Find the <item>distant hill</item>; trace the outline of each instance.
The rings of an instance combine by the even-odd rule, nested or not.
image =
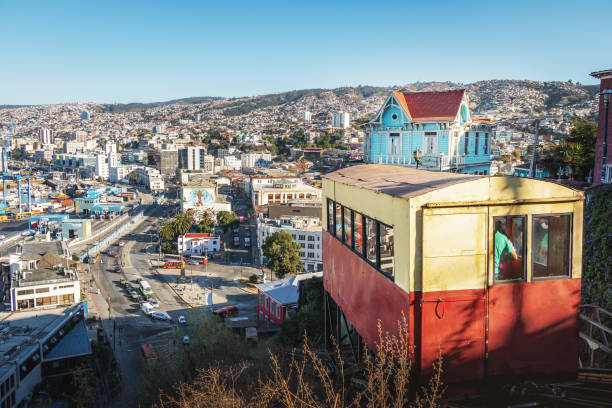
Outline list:
[[[128,112],[138,112],[160,106],[176,104],[196,104],[225,99],[220,97],[187,97],[189,98],[184,98],[161,102],[145,103],[112,104],[104,104],[100,105],[100,111],[103,112],[117,113]]]

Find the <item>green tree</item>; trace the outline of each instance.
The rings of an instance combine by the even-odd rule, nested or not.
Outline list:
[[[100,175],[97,180],[99,183],[102,183],[103,181],[102,177]]]
[[[278,277],[282,278],[288,275],[294,275],[298,273],[302,270],[303,266],[300,262],[300,244],[293,242],[292,235],[284,231],[279,231],[267,237],[262,247],[264,256],[268,259],[268,266],[275,272]]]
[[[179,235],[183,235],[188,232],[191,228],[193,224],[193,219],[186,215],[182,215],[178,214],[173,222],[174,230],[177,236]]]
[[[214,223],[209,214],[205,213],[200,221],[196,226],[198,232],[203,233],[213,233],[214,231]]]
[[[173,242],[176,238],[175,232],[175,228],[172,221],[168,221],[163,223],[162,223],[158,231],[160,237],[163,241],[168,242]]]
[[[136,183],[138,178],[136,172],[134,171],[133,170],[130,174],[130,183],[134,184]]]
[[[239,221],[238,217],[235,213],[226,211],[219,211],[217,215],[217,219],[218,225],[224,228],[229,227],[238,223]]]
[[[571,166],[572,166],[575,178],[586,179],[593,168],[595,157],[595,148],[597,136],[597,124],[593,122],[578,118],[574,120],[574,126],[571,131],[567,141],[575,152]]]

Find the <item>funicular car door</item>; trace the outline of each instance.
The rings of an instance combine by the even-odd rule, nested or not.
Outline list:
[[[416,351],[422,374],[426,376],[431,372],[431,367],[440,350],[443,355],[444,378],[448,381],[458,381],[480,378],[484,375],[485,359],[485,323],[487,252],[487,222],[488,216],[486,207],[455,207],[451,208],[424,208],[422,222],[422,297],[420,303],[421,332]]]

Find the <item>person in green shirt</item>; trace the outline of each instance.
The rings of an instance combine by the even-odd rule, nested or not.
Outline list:
[[[498,220],[495,225],[494,244],[494,258],[495,278],[498,279],[500,278],[500,264],[501,258],[503,254],[508,253],[514,260],[518,259],[515,249],[506,232],[502,221]]]

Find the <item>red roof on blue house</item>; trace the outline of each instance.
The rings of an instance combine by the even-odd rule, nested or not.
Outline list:
[[[393,92],[395,97],[412,120],[453,120],[456,118],[466,91],[463,89],[459,90],[455,90],[436,92],[425,92],[405,93],[397,91]]]

